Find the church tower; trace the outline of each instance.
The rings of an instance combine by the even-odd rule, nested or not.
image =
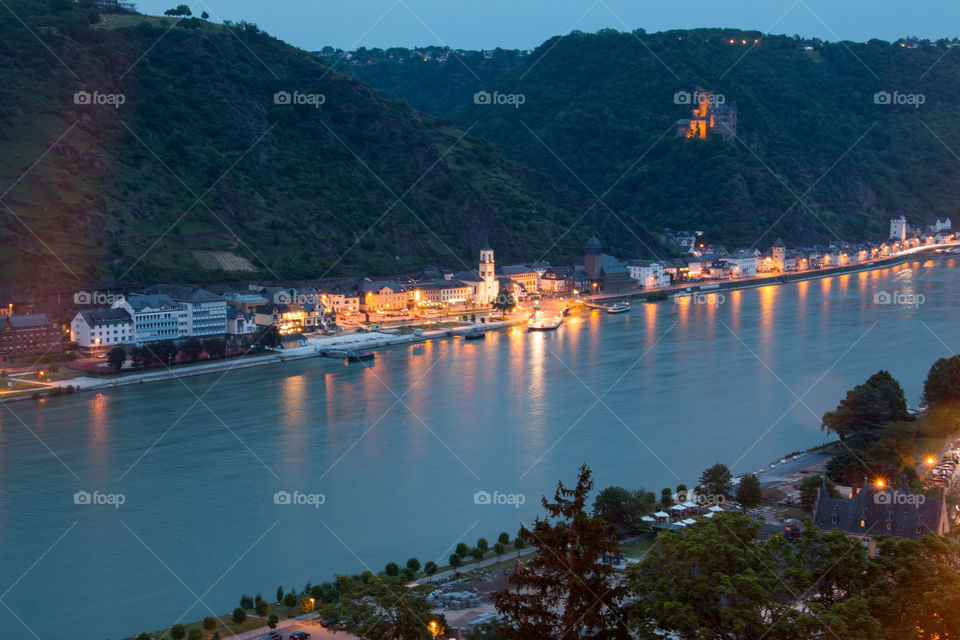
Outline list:
[[[778,237],[772,247],[771,251],[773,266],[780,271],[785,271],[785,246],[781,238]]]
[[[486,306],[492,303],[498,295],[499,291],[498,281],[496,279],[495,273],[494,250],[486,244],[480,251],[480,260],[478,273],[481,281],[478,287],[477,298],[476,303],[480,306]]]

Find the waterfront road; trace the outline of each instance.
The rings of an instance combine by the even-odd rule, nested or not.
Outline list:
[[[778,462],[758,472],[757,475],[760,481],[762,487],[774,486],[788,481],[787,476],[798,472],[806,468],[828,459],[833,456],[821,451],[813,451],[815,452],[804,453],[784,462]]]

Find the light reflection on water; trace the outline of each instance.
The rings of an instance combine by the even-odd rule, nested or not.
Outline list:
[[[183,380],[224,423],[220,424],[179,382],[123,387],[106,393],[18,403],[0,412],[0,584],[11,585],[69,528],[70,532],[4,599],[41,637],[57,636],[61,624],[38,612],[36,601],[64,602],[61,619],[75,620],[80,640],[120,637],[169,625],[196,601],[179,579],[201,594],[242,557],[205,598],[216,611],[231,611],[238,595],[320,581],[337,572],[356,572],[415,556],[438,561],[468,528],[467,542],[509,531],[538,514],[538,495],[552,491],[558,479],[570,480],[581,461],[592,465],[598,488],[612,484],[649,489],[695,483],[701,469],[722,460],[739,473],[751,471],[786,453],[824,441],[818,418],[850,388],[881,368],[890,369],[915,405],[927,370],[934,360],[960,348],[957,340],[958,276],[951,258],[832,278],[724,293],[723,304],[636,303],[630,314],[610,315],[596,310],[570,316],[558,332],[528,333],[519,327],[491,334],[484,341],[438,340],[380,350],[372,365],[317,359],[231,372],[218,383],[215,375]],[[71,500],[77,490],[123,491],[128,502],[120,509],[78,507]],[[319,509],[274,505],[273,494],[280,490],[324,493],[328,501]],[[527,502],[520,510],[473,504],[478,490],[525,493]],[[874,295],[882,290],[925,295],[926,303],[914,307],[874,304]],[[80,477],[77,481],[17,419],[13,411]],[[20,628],[16,619],[0,608],[0,629]],[[188,612],[187,620],[207,615],[199,606]]]

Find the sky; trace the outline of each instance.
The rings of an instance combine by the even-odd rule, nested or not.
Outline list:
[[[213,20],[251,21],[272,35],[306,50],[317,50],[327,45],[348,50],[360,47],[442,45],[467,49],[532,49],[554,35],[564,35],[575,29],[590,32],[607,27],[623,31],[643,28],[650,32],[679,28],[728,27],[757,30],[767,33],[859,41],[875,38],[892,41],[905,36],[935,38],[960,36],[960,0],[481,0],[137,0],[140,12],[158,15],[176,4],[187,3],[197,15],[206,9]]]

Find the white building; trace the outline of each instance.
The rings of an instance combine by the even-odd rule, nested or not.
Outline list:
[[[132,294],[114,302],[113,308],[126,310],[133,319],[135,345],[140,346],[165,340],[177,340],[187,335],[188,318],[185,307],[165,294]]]
[[[890,240],[904,240],[907,235],[907,222],[905,216],[900,216],[899,218],[891,219],[890,224]]]
[[[745,251],[740,251],[736,253],[728,255],[723,258],[730,266],[732,271],[731,276],[737,278],[755,276],[757,272],[757,258],[755,254]]]
[[[254,313],[246,311],[240,307],[231,305],[227,310],[227,319],[226,332],[228,336],[242,336],[254,334],[257,330],[256,318]]]
[[[937,232],[944,231],[948,231],[952,229],[952,223],[950,217],[942,221],[939,218],[934,226],[934,230]]]
[[[81,311],[71,320],[71,340],[76,343],[82,352],[86,354],[103,353],[114,347],[135,343],[135,337],[133,320],[127,310],[120,308],[110,309],[93,309]]]
[[[636,279],[644,289],[655,289],[664,287],[670,285],[670,275],[664,273],[664,267],[661,263],[657,262],[642,260],[628,261],[627,265],[631,278]]]
[[[158,284],[145,289],[143,293],[166,295],[182,305],[186,313],[187,322],[185,335],[200,338],[224,336],[227,332],[227,303],[224,298],[199,287],[162,284]]]
[[[452,279],[461,281],[471,287],[473,295],[473,304],[478,307],[487,307],[495,301],[499,292],[499,282],[495,274],[494,250],[486,245],[480,252],[480,261],[478,271],[463,271],[454,275]]]

